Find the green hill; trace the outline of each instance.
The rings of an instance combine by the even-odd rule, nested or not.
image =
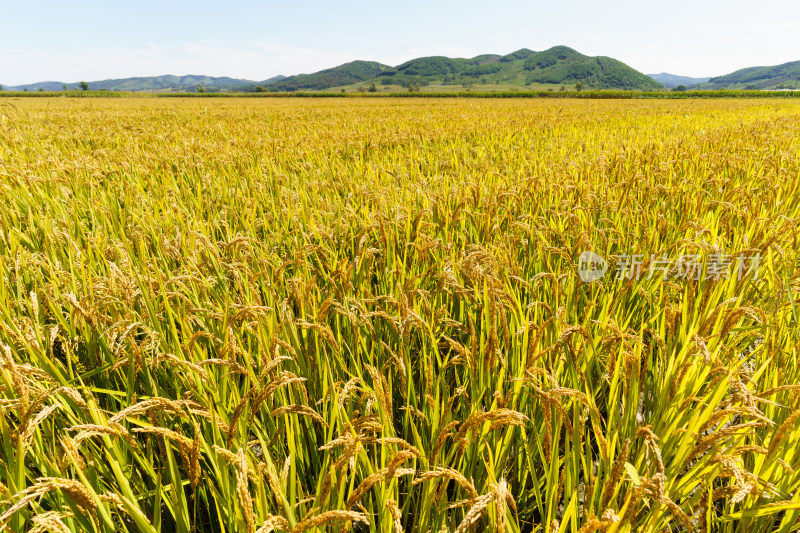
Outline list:
[[[568,47],[560,46],[531,56],[525,60],[524,67],[529,73],[526,80],[527,84],[534,83],[549,83],[553,84],[576,83],[580,81],[585,86],[602,89],[649,90],[661,88],[661,84],[615,59],[607,57],[590,57],[583,55]]]
[[[390,68],[386,65],[376,62],[359,60],[310,74],[302,74],[288,77],[260,85],[272,91],[318,90],[347,85],[374,78]]]
[[[758,89],[765,90],[788,89],[800,89],[800,61],[795,61],[776,66],[756,67],[745,68],[723,76],[712,78],[705,84],[701,85],[701,89]]]
[[[407,86],[413,84],[427,85],[438,84],[461,86],[475,83],[517,86],[544,85],[557,86],[566,85],[573,86],[579,82],[586,88],[639,90],[652,90],[662,88],[661,84],[617,60],[606,57],[590,57],[564,46],[557,46],[542,52],[522,49],[507,55],[484,55],[469,59],[438,56],[414,59],[380,74],[376,82],[382,85],[398,85]]]

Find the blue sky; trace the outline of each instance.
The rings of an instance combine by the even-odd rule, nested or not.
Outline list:
[[[748,66],[777,64],[800,59],[800,4],[795,0],[762,1],[674,0],[667,2],[597,0],[496,2],[413,0],[393,3],[352,1],[236,2],[226,5],[219,1],[139,0],[132,2],[85,0],[78,2],[0,0],[0,84],[13,85],[51,80],[69,82],[135,76],[201,74],[261,80],[277,75],[311,72],[356,59],[374,60],[393,65],[422,55],[472,56],[483,53],[507,53],[523,47],[540,50],[564,43],[585,54],[613,56],[646,73],[668,72],[693,76],[715,76]]]

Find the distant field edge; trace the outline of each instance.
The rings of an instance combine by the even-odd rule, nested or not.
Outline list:
[[[28,92],[0,91],[0,98],[36,97],[65,98],[288,98],[561,98],[584,99],[661,99],[718,98],[800,98],[800,91],[718,90],[705,90],[680,92],[646,91],[592,90],[579,92],[573,91],[548,91],[470,92],[466,91],[437,93],[416,92],[386,93],[338,93],[306,92],[246,93],[227,92],[223,93],[149,93],[108,91]]]

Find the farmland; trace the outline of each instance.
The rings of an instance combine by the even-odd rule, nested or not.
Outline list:
[[[246,532],[359,531],[381,532],[796,531],[800,525],[800,301],[800,102],[790,100],[384,99],[29,98],[0,100],[0,531]],[[589,250],[609,262],[603,278],[582,282],[579,256]]]

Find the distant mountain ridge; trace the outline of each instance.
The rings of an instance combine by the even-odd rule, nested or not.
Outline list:
[[[224,91],[312,91],[362,87],[373,83],[379,86],[415,86],[438,85],[455,90],[474,84],[496,84],[520,89],[538,87],[582,86],[586,88],[641,90],[655,90],[663,87],[660,83],[613,58],[586,56],[566,46],[558,46],[539,52],[524,48],[505,55],[485,54],[470,58],[452,58],[441,56],[415,58],[395,67],[376,62],[359,60],[308,74],[276,77],[261,81],[195,75],[143,77],[104,80],[88,82],[90,90],[146,92],[195,92],[200,87],[209,92]],[[80,83],[66,83],[52,81],[16,86],[5,86],[6,91],[50,91],[73,90],[80,87]]]
[[[439,86],[436,90],[455,91],[475,85],[498,85],[511,90],[572,88],[579,84],[588,89],[655,90],[683,85],[690,89],[712,90],[721,89],[800,90],[800,60],[773,66],[751,67],[713,78],[697,78],[664,73],[646,75],[613,58],[586,56],[566,46],[556,46],[540,52],[524,48],[508,54],[485,54],[469,58],[455,58],[436,56],[416,58],[394,67],[372,61],[357,60],[313,73],[274,77],[261,81],[199,75],[139,77],[88,82],[90,90],[145,92],[196,92],[201,87],[208,92],[227,91],[245,92],[264,91],[282,92],[300,91],[365,90],[375,84],[377,88]],[[73,90],[80,88],[80,82],[64,83],[55,80],[16,86],[3,85],[5,91],[50,91]]]
[[[210,91],[221,90],[230,90],[279,81],[285,76],[278,76],[261,82],[225,77],[215,77],[200,75],[188,75],[182,76],[165,75],[152,77],[136,77],[120,79],[111,79],[88,82],[90,90],[146,92],[160,92],[164,91],[181,92],[196,91],[199,85]],[[80,82],[67,83],[50,81],[17,86],[3,86],[6,91],[37,91],[41,89],[47,91],[61,91],[65,87],[69,90],[75,90],[80,88]]]
[[[649,77],[664,85],[664,87],[672,89],[682,85],[688,88],[693,88],[709,81],[710,77],[699,78],[676,75],[663,72],[659,74],[648,74]]]

